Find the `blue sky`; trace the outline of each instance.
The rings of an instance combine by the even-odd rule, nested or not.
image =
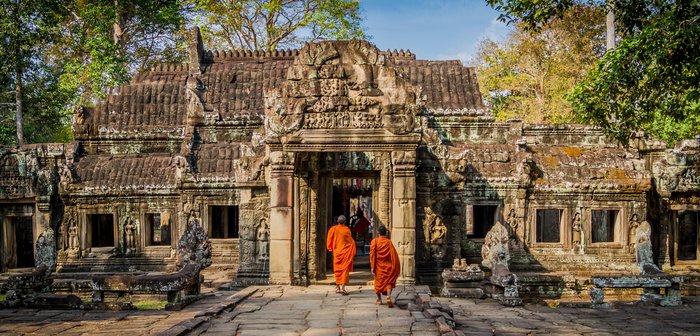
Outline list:
[[[367,34],[371,36],[371,41],[382,50],[391,49],[409,49],[420,59],[431,59],[435,60],[458,59],[466,64],[475,54],[479,41],[485,38],[502,39],[506,36],[509,29],[505,24],[497,21],[498,12],[492,9],[482,0],[360,0],[365,19],[363,25]]]

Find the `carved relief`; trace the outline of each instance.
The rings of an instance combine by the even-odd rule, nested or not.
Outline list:
[[[414,151],[393,151],[392,154],[391,159],[392,157],[392,163],[394,166],[399,165],[414,165],[416,161],[416,152]]]
[[[640,224],[638,218],[638,216],[635,212],[631,217],[628,224],[628,252],[635,252],[636,250],[637,236],[637,232]]]
[[[125,218],[124,223],[124,227],[125,247],[126,251],[125,252],[126,255],[130,255],[134,253],[136,246],[136,237],[135,239],[136,232],[136,228],[134,224],[131,216],[130,215]]]
[[[446,238],[447,228],[444,224],[440,215],[435,213],[431,207],[424,208],[425,216],[423,223],[424,231],[427,235],[426,240],[430,246],[430,252],[432,257],[438,259],[442,258],[445,254],[446,250],[445,242]]]
[[[68,257],[74,258],[79,256],[80,252],[79,229],[76,220],[74,216],[70,216],[68,220]]]
[[[265,128],[269,136],[275,137],[296,132],[301,129],[334,129],[339,128],[386,129],[395,134],[405,134],[416,131],[418,111],[422,108],[417,104],[416,94],[410,84],[399,76],[396,69],[386,64],[376,47],[365,41],[331,41],[305,45],[294,63],[287,71],[287,79],[280,88],[265,92]],[[379,83],[384,85],[379,89]]]
[[[575,250],[577,250],[581,248],[582,238],[582,232],[581,219],[580,212],[576,212],[572,220],[572,244]]]
[[[257,227],[256,247],[257,251],[257,257],[258,261],[263,262],[269,260],[269,227],[267,218],[262,217]]]
[[[258,274],[264,272],[263,267],[269,260],[269,206],[267,198],[253,198],[250,202],[240,205],[240,212],[241,220],[239,229],[240,231],[240,244],[239,259],[240,257],[239,271],[249,275],[252,273]]]

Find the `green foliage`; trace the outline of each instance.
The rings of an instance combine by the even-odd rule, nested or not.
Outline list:
[[[25,142],[58,141],[66,138],[59,135],[65,128],[66,117],[61,102],[65,100],[66,92],[61,90],[56,79],[59,69],[51,66],[50,61],[44,57],[47,47],[61,34],[55,27],[63,19],[65,13],[55,6],[55,2],[39,0],[31,2],[0,0],[0,38],[3,42],[0,52],[0,144],[17,145],[15,118],[17,105],[15,96],[18,85],[20,87],[25,138]]]
[[[181,4],[176,0],[150,0],[128,1],[101,0],[88,2],[76,0],[64,3],[65,8],[71,15],[70,19],[63,22],[61,28],[66,32],[55,46],[54,55],[64,61],[64,71],[61,76],[61,84],[64,89],[77,93],[81,104],[89,105],[95,102],[96,98],[102,98],[113,88],[127,82],[133,73],[146,70],[157,62],[182,62],[185,58],[185,51],[183,34],[184,20]]]
[[[181,62],[185,59],[184,34],[183,35],[185,9],[178,0],[135,0],[129,1],[97,0],[93,1],[77,0],[62,1],[42,0],[32,1],[0,0],[0,38],[3,42],[0,55],[0,144],[16,144],[14,117],[15,86],[17,78],[15,69],[19,66],[22,72],[24,119],[27,142],[67,141],[71,139],[70,124],[70,112],[75,104],[92,105],[115,87],[127,82],[132,74],[149,68],[156,62]]]
[[[631,133],[638,129],[672,143],[683,138],[694,136],[700,133],[700,31],[700,0],[666,0],[654,1],[632,0],[613,0],[612,5],[622,38],[618,46],[606,54],[576,87],[569,96],[579,117],[600,126],[611,135],[624,142],[628,140]],[[489,4],[504,12],[501,17],[504,21],[521,23],[530,30],[539,30],[550,18],[562,16],[565,10],[583,2],[606,8],[607,1],[579,1],[567,0],[549,1],[527,0],[486,0]]]
[[[602,21],[602,11],[591,7],[582,6],[570,9],[562,19],[556,19],[537,32],[527,31],[519,24],[502,43],[489,40],[482,41],[478,50],[475,65],[477,69],[482,94],[498,119],[520,118],[530,123],[562,123],[575,121],[571,104],[565,99],[568,93],[583,77],[587,68],[592,66],[602,54],[602,33],[604,29]]]
[[[366,37],[360,26],[359,0],[190,0],[198,12],[198,18],[206,43],[211,46],[221,48],[242,48],[269,51],[280,48],[299,47],[303,42],[324,39],[345,39]]]
[[[150,300],[152,301],[138,301],[133,303],[133,304],[137,309],[138,310],[161,310],[165,309],[165,307],[167,303],[168,302],[163,300],[161,301],[156,301]]]

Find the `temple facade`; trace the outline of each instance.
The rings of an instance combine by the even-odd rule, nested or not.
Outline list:
[[[474,70],[456,61],[419,61],[410,51],[381,51],[366,41],[328,41],[308,44],[299,50],[267,52],[205,50],[197,28],[191,32],[188,64],[163,64],[138,76],[94,107],[76,107],[73,120],[74,141],[63,144],[37,144],[0,151],[0,272],[34,266],[34,245],[42,232],[53,229],[58,253],[56,278],[79,278],[81,274],[168,271],[175,266],[174,250],[190,213],[202,220],[212,245],[214,268],[229,270],[238,283],[308,284],[327,278],[329,265],[325,242],[327,231],[336,216],[365,217],[372,225],[355,231],[359,254],[381,224],[388,228],[401,260],[401,283],[438,284],[440,272],[459,257],[478,264],[485,235],[497,221],[508,229],[513,271],[585,275],[601,272],[636,272],[634,238],[640,222],[651,222],[656,263],[664,270],[681,274],[700,267],[698,247],[698,213],[700,209],[700,146],[697,140],[684,141],[674,149],[638,133],[626,147],[611,140],[594,127],[581,125],[530,125],[516,119],[498,123],[483,104]]]

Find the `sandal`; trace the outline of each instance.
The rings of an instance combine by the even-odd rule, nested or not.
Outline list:
[[[387,302],[387,306],[390,308],[393,308],[394,306],[392,301],[390,297],[387,297],[386,302]]]
[[[350,294],[346,291],[341,291],[340,293],[345,296],[346,296]]]
[[[376,302],[377,305],[382,305],[383,304],[381,300],[382,299],[378,299]]]
[[[335,293],[341,293],[341,290],[338,288],[336,288]]]

